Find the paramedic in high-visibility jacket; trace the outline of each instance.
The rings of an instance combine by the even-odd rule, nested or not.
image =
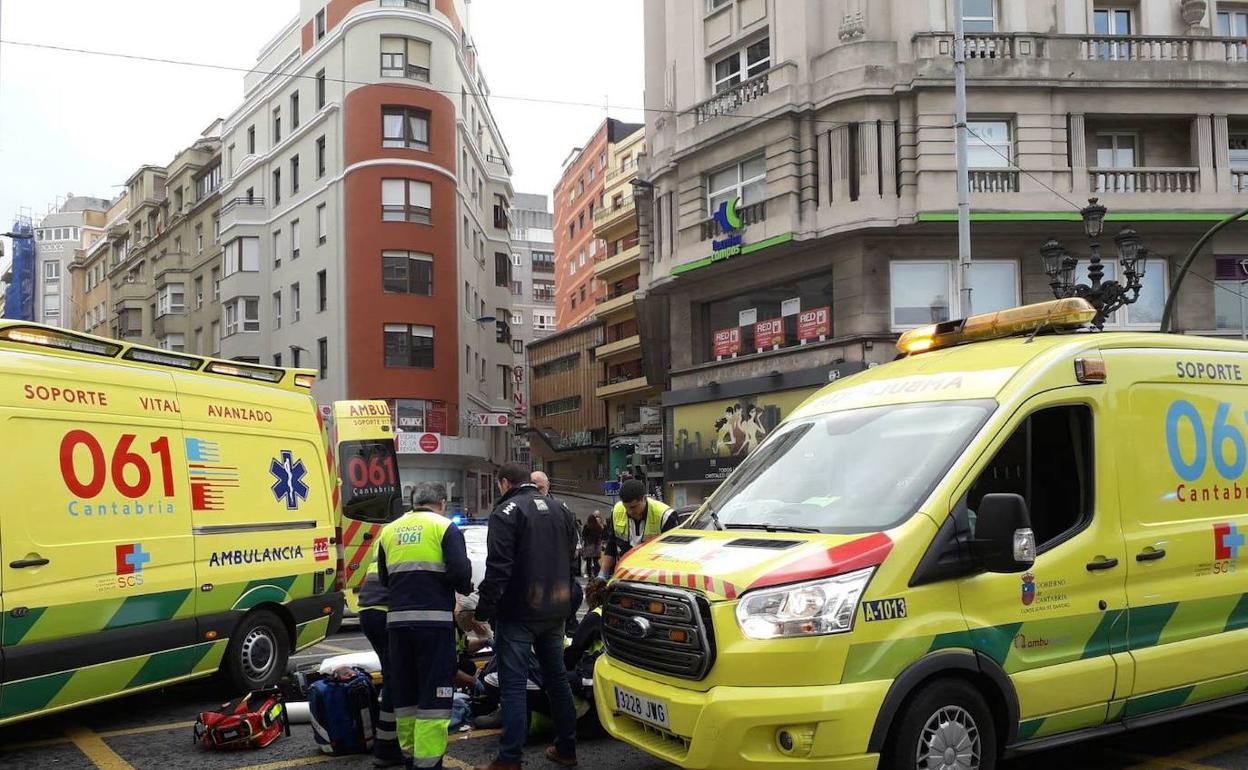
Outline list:
[[[385,685],[391,692],[400,747],[408,768],[442,768],[453,701],[453,682],[456,669],[456,648],[453,616],[457,593],[472,594],[471,566],[462,534],[445,515],[447,495],[443,484],[420,483],[413,493],[413,510],[385,527],[379,537],[376,556],[380,581],[388,589],[389,678]]]
[[[609,579],[619,559],[635,546],[648,541],[678,526],[679,521],[673,510],[663,502],[649,497],[643,482],[634,478],[622,483],[619,494],[621,499],[613,508],[611,529],[607,536],[606,550],[600,560],[599,579]]]

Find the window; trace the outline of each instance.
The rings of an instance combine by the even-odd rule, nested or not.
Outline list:
[[[299,106],[300,98],[299,93],[296,89],[290,96],[289,101],[289,105],[291,125],[291,130],[297,129],[300,124],[300,113]]]
[[[1248,37],[1248,11],[1233,10],[1231,11],[1218,11],[1216,20],[1217,28],[1217,36],[1243,38]]]
[[[158,295],[158,317],[173,314],[181,314],[185,312],[184,284],[180,283],[170,283],[161,288]]]
[[[495,252],[495,285],[499,287],[509,287],[511,282],[511,263],[508,254]]]
[[[523,296],[523,281],[512,281],[510,287],[510,292],[512,296]]]
[[[170,333],[159,339],[159,348],[169,351],[180,352],[185,352],[185,335],[181,333]]]
[[[990,33],[995,31],[995,0],[963,0],[963,20],[965,32],[970,33]]]
[[[384,337],[384,364],[389,367],[407,367],[434,368],[434,350],[433,346],[434,328],[429,326],[398,324],[386,324],[383,331]]]
[[[711,174],[708,178],[708,216],[713,216],[721,204],[735,198],[740,198],[739,205],[746,206],[762,201],[766,193],[766,163],[764,155],[758,155]]]
[[[430,12],[430,5],[429,0],[381,0],[381,7],[404,7],[419,10],[426,12]]]
[[[260,331],[260,325],[258,309],[259,299],[255,297],[247,297],[233,300],[225,305],[225,337],[240,332],[252,333]]]
[[[316,107],[318,111],[324,107],[326,103],[326,71],[322,69],[316,73],[315,78]]]
[[[555,314],[552,312],[534,311],[533,315],[534,323],[534,329],[538,331],[553,331],[555,328]]]
[[[59,281],[60,275],[60,265],[58,261],[54,260],[44,262],[44,280],[54,282]]]
[[[211,276],[213,291],[213,299],[214,303],[220,303],[220,272],[217,268],[213,268],[211,272]]]
[[[255,125],[250,125],[247,130],[247,151],[249,155],[255,154],[256,150],[256,138]]]
[[[1241,169],[1248,168],[1248,134],[1231,134],[1228,139],[1228,146],[1229,162],[1232,169]]]
[[[892,261],[890,265],[890,294],[892,318],[891,322],[894,329],[906,328],[950,320],[953,291],[953,263],[944,261],[922,262],[910,262]]]
[[[1155,330],[1159,329],[1161,317],[1168,293],[1167,261],[1163,259],[1147,259],[1145,266],[1145,274],[1139,299],[1136,303],[1119,310],[1106,319],[1106,328],[1121,327]],[[1101,263],[1104,270],[1102,281],[1118,280],[1118,264],[1113,261],[1106,261]],[[1090,260],[1079,260],[1076,270],[1076,275],[1080,281],[1086,281]],[[1215,288],[1215,315],[1217,312],[1217,294],[1228,293]],[[1235,310],[1235,328],[1238,328],[1238,306]],[[1232,294],[1232,299],[1239,301]]]
[[[202,255],[203,251],[203,231],[202,224],[200,224],[195,227],[196,255]]]
[[[1095,35],[1102,38],[1128,36],[1133,35],[1131,10],[1126,8],[1096,8],[1094,12],[1094,21],[1093,30]],[[1093,58],[1114,60],[1131,58],[1130,41],[1095,40],[1091,53]]]
[[[973,529],[974,513],[980,508],[984,495],[997,493],[1018,494],[1027,501],[1038,551],[1046,550],[1063,541],[1083,527],[1092,517],[1094,453],[1091,410],[1083,405],[1066,405],[1041,410],[1029,415],[999,450],[968,491],[965,504]]]
[[[273,354],[273,366],[278,367],[283,367],[283,357],[280,352]]]
[[[272,190],[273,204],[276,205],[281,203],[281,169],[274,169],[272,172]]]
[[[281,263],[282,250],[281,239],[281,229],[272,232],[272,245],[273,263],[274,267],[279,267]]]
[[[770,66],[770,45],[768,36],[729,54],[714,63],[712,69],[712,85],[715,93],[719,93],[737,86],[744,80],[765,72]]]
[[[533,379],[539,379],[561,373],[573,371],[578,368],[581,357],[581,352],[575,352],[532,367]]]
[[[323,337],[318,339],[317,343],[318,351],[318,379],[323,380],[327,378],[329,362],[328,361],[328,339]]]
[[[291,363],[292,368],[301,368],[301,356],[303,349],[297,346],[292,345],[290,348],[292,362]]]
[[[203,346],[203,327],[198,327],[193,331],[194,349],[192,352],[202,355],[206,353]]]
[[[1136,175],[1127,173],[1112,173],[1111,169],[1133,169],[1143,162],[1137,155],[1138,137],[1135,133],[1097,133],[1096,167],[1094,171],[1094,186],[1099,193],[1113,192],[1130,193],[1136,191]]]
[[[382,251],[383,273],[383,290],[387,292],[405,293],[432,296],[432,276],[433,260],[432,255],[408,251]]]
[[[238,237],[227,243],[224,252],[224,259],[225,273],[227,277],[238,272],[255,272],[259,270],[259,262],[260,254],[258,237]],[[219,287],[218,292],[214,299],[219,300]]]
[[[510,323],[514,326],[522,326],[524,323],[524,316],[522,311],[512,311],[510,314]]]
[[[290,180],[291,194],[293,195],[299,192],[299,181],[300,159],[297,154],[290,159]]]
[[[282,325],[282,294],[280,290],[273,293],[272,298],[273,329],[280,329]]]
[[[724,7],[730,4],[733,0],[708,0],[709,8],[713,11],[719,8]]]
[[[301,295],[300,284],[296,282],[290,286],[290,297],[292,316],[292,323],[300,321],[301,313]]]
[[[321,270],[317,272],[317,308],[318,312],[324,312],[327,308],[327,274],[325,270]]]
[[[291,244],[291,260],[297,259],[300,255],[301,240],[300,229],[300,220],[297,219],[290,222]]]
[[[322,245],[326,243],[327,239],[328,219],[327,217],[326,204],[321,204],[316,207],[318,243]]]
[[[968,121],[968,152],[969,167],[975,169],[1011,168],[1013,158],[1010,125],[1007,121]]]
[[[204,280],[202,276],[194,278],[195,308],[202,308],[204,301]],[[199,351],[198,345],[196,350]]]
[[[315,16],[315,30],[316,40],[318,41],[325,37],[326,31],[326,13],[325,9],[321,9]]]
[[[382,221],[405,221],[426,224],[431,224],[431,183],[402,179],[382,179]]]
[[[518,339],[513,339],[512,344],[513,354],[519,355],[523,355],[525,351],[525,345],[523,341]]]
[[[532,408],[536,417],[546,417],[575,412],[580,409],[581,400],[581,396],[573,396],[553,401],[537,404]]]
[[[383,147],[392,148],[403,148],[429,150],[429,113],[424,110],[400,107],[383,107]]]
[[[1217,282],[1213,290],[1215,322],[1215,328],[1219,330],[1230,330],[1241,332],[1248,328],[1248,297],[1248,262],[1248,256],[1215,256]]]
[[[381,41],[381,76],[406,78],[430,82],[430,42],[400,37],[382,36]]]
[[[282,137],[281,128],[281,108],[279,107],[274,109],[272,121],[273,121],[273,146],[280,142]]]

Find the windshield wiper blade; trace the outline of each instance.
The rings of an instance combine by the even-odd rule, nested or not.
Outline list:
[[[767,524],[751,524],[731,523],[724,526],[727,530],[739,529],[764,531],[772,533],[782,532],[803,533],[820,533],[821,530],[814,528],[783,525]]]

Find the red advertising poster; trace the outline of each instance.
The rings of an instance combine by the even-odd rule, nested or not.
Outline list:
[[[830,314],[830,306],[801,311],[798,316],[798,339],[803,342],[827,337],[831,335]]]
[[[776,318],[756,323],[754,327],[755,349],[760,350],[783,346],[785,341],[784,323],[783,318]]]
[[[427,402],[426,419],[426,430],[431,433],[446,434],[447,426],[447,411],[445,402],[435,401]]]
[[[741,331],[739,327],[732,328],[715,331],[713,335],[713,354],[717,359],[739,354],[741,350]]]

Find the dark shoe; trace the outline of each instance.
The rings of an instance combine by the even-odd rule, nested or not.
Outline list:
[[[497,759],[487,765],[476,766],[473,770],[521,770],[521,763],[507,762]]]
[[[552,746],[546,749],[545,755],[548,760],[564,767],[576,767],[578,763],[575,756],[567,757],[561,755],[556,747]]]
[[[394,759],[387,759],[375,757],[373,759],[373,766],[376,768],[386,768],[403,766],[405,762],[402,758]]]

